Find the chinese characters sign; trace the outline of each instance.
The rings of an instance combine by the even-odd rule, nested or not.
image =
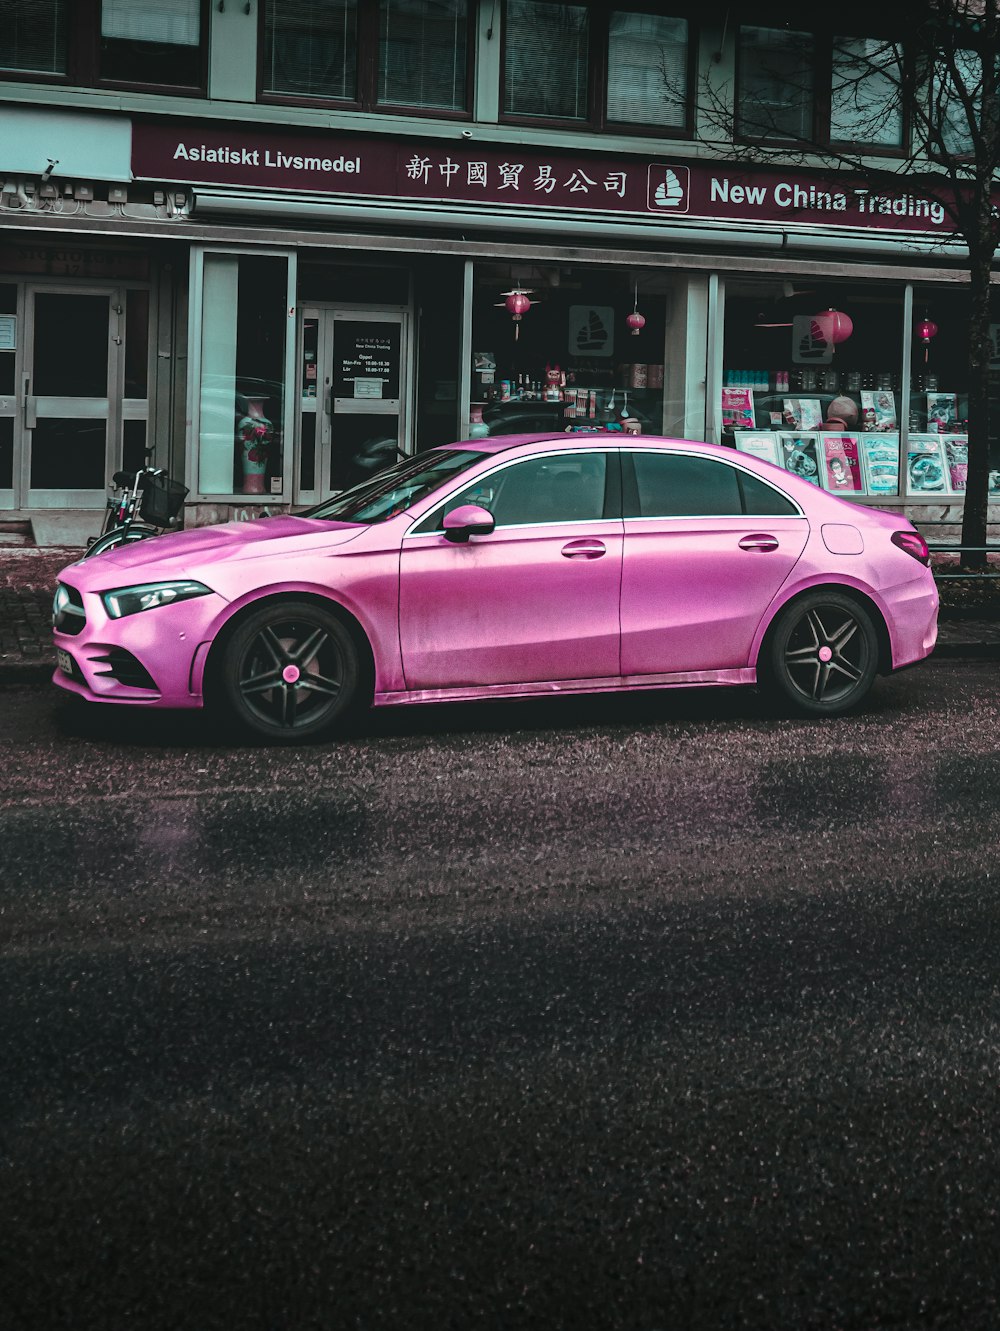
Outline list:
[[[326,133],[296,134],[237,126],[190,126],[137,122],[133,125],[133,173],[137,178],[156,181],[298,191],[364,200],[401,200],[517,208],[575,209],[598,213],[816,225],[949,234],[953,228],[943,203],[924,197],[901,177],[899,186],[879,192],[840,173],[826,177],[794,168],[784,172],[713,162],[666,163],[625,156],[613,159],[508,145],[497,148],[446,142],[418,143]]]

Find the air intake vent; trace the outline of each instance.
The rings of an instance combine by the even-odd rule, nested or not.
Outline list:
[[[96,664],[105,663],[109,668],[96,670],[94,674],[112,677],[118,682],[126,687],[157,691],[157,686],[144,666],[130,653],[122,648],[112,648],[104,655],[93,658]]]

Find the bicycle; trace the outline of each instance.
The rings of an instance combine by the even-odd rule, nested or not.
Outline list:
[[[189,490],[168,476],[165,470],[147,465],[152,450],[147,450],[147,464],[134,472],[116,471],[111,480],[118,493],[108,498],[106,515],[101,533],[89,539],[83,558],[88,558],[116,548],[158,535],[178,526],[178,516]]]

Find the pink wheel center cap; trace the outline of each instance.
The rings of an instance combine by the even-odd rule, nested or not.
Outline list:
[[[300,670],[295,664],[288,664],[282,671],[282,677],[285,682],[289,684],[294,684],[300,679]]]
[[[824,662],[828,662],[832,659],[833,653],[832,649],[827,646],[821,646],[818,653],[820,661]]]

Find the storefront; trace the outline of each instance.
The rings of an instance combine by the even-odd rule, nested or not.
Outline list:
[[[100,509],[113,471],[138,465],[146,447],[190,489],[185,522],[196,525],[308,505],[408,453],[459,437],[533,430],[636,432],[706,439],[758,453],[864,503],[956,512],[963,494],[967,374],[965,338],[966,271],[937,213],[904,193],[883,200],[797,172],[781,177],[744,168],[486,148],[455,138],[415,146],[383,136],[312,135],[136,120],[131,126],[126,208],[109,182],[67,208],[40,208],[41,182],[22,179],[18,207],[5,195],[6,242],[0,251],[0,518]]]

